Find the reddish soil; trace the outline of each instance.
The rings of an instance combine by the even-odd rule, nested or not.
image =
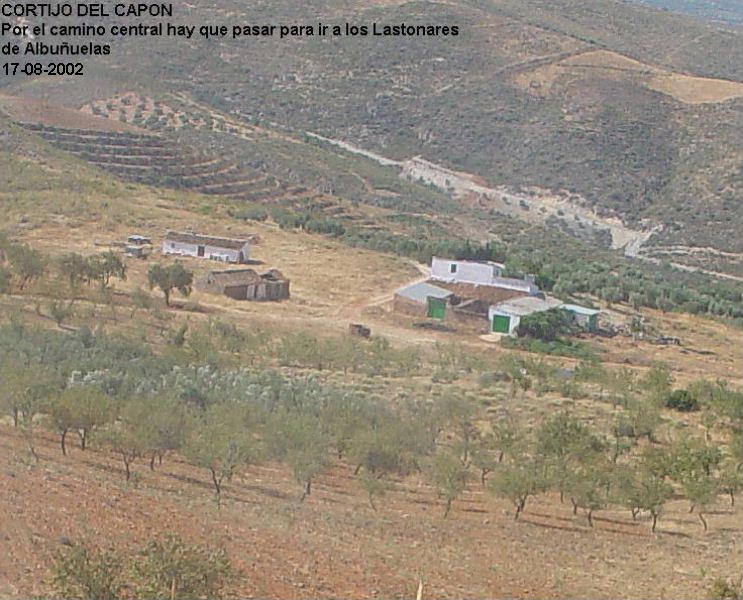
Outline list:
[[[0,553],[0,597],[13,598],[50,595],[50,556],[64,548],[63,539],[88,539],[100,544],[137,545],[165,532],[175,532],[189,541],[225,546],[242,575],[232,592],[237,597],[286,598],[336,597],[353,598],[413,598],[421,578],[424,598],[567,597],[618,598],[699,598],[714,575],[734,575],[740,510],[733,511],[720,499],[720,509],[709,515],[710,531],[706,536],[684,502],[673,502],[660,523],[661,532],[653,537],[645,520],[634,523],[624,511],[598,512],[592,530],[583,515],[572,516],[570,508],[549,495],[530,503],[521,522],[514,522],[507,503],[489,498],[474,480],[447,520],[442,519],[442,506],[431,489],[416,479],[396,483],[395,490],[379,501],[379,511],[371,511],[349,466],[339,464],[316,482],[311,498],[299,504],[299,488],[284,469],[271,466],[252,468],[227,486],[225,506],[217,511],[205,473],[170,457],[153,474],[144,463],[135,466],[135,482],[125,485],[120,464],[102,452],[72,448],[66,458],[61,455],[55,435],[37,433],[41,461],[35,467],[20,435],[10,427],[0,425],[0,540],[5,551]]]

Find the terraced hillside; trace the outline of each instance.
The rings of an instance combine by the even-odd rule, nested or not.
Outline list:
[[[228,197],[237,201],[263,202],[309,195],[309,191],[303,188],[286,186],[270,176],[248,166],[214,155],[200,154],[190,150],[184,150],[172,140],[161,136],[143,133],[106,132],[84,129],[70,129],[28,123],[26,127],[57,148],[121,177],[137,182],[177,188],[185,188],[202,193]]]
[[[614,0],[579,2],[575,0],[461,0],[454,2],[362,2],[358,0],[297,2],[282,0],[245,3],[232,0],[212,0],[188,4],[176,12],[176,22],[262,22],[457,23],[463,31],[458,38],[400,38],[198,39],[115,40],[115,54],[100,60],[85,82],[8,80],[2,83],[12,93],[37,98],[67,98],[70,105],[103,117],[158,132],[210,133],[204,143],[235,146],[234,137],[256,143],[251,131],[261,127],[287,132],[296,140],[310,132],[352,144],[399,162],[419,155],[446,168],[471,174],[493,189],[504,185],[515,191],[539,188],[549,196],[571,195],[582,208],[646,232],[660,227],[648,243],[659,248],[690,247],[696,260],[702,255],[695,249],[712,248],[703,260],[711,267],[717,252],[743,254],[743,242],[737,232],[743,219],[743,207],[736,200],[743,192],[743,33],[674,14]],[[285,172],[304,168],[301,146],[270,155],[270,160],[290,165]],[[307,187],[339,188],[336,181],[295,181],[292,173],[280,180]],[[151,60],[150,45],[168,61]],[[188,97],[201,107],[185,106]]]

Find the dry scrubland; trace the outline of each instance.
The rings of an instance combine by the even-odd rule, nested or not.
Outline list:
[[[629,23],[628,7],[599,0],[596,9],[573,0],[472,2],[458,3],[347,2],[360,17],[402,19],[429,13],[471,25],[470,43],[488,52],[447,52],[447,61],[429,61],[441,47],[375,49],[361,57],[356,46],[290,45],[278,54],[267,44],[248,88],[238,54],[198,68],[178,46],[157,49],[174,57],[167,76],[149,69],[136,46],[121,46],[140,88],[111,70],[88,89],[61,81],[13,84],[5,91],[56,100],[67,90],[70,103],[113,118],[98,127],[134,132],[133,125],[183,136],[180,143],[214,145],[220,153],[266,159],[261,170],[318,191],[304,209],[330,202],[345,223],[417,239],[463,233],[474,240],[514,234],[526,248],[557,254],[570,246],[553,231],[473,212],[422,186],[400,183],[395,173],[299,139],[309,129],[403,159],[419,153],[492,182],[560,189],[579,183],[590,205],[632,221],[673,218],[684,226],[654,241],[738,248],[729,201],[740,183],[734,156],[709,153],[709,143],[736,148],[741,90],[736,64],[718,52],[727,42],[673,18],[639,20],[630,32],[605,27],[604,10],[611,8],[614,23]],[[722,493],[705,507],[706,532],[677,481],[653,534],[647,511],[636,519],[615,504],[592,512],[593,524],[553,489],[530,498],[517,522],[511,503],[482,486],[475,466],[445,519],[445,502],[431,484],[427,465],[405,476],[389,475],[390,488],[373,509],[352,458],[328,452],[329,465],[312,481],[312,494],[301,503],[296,473],[275,457],[247,466],[225,484],[218,510],[207,471],[188,464],[184,452],[172,452],[152,471],[140,456],[127,483],[122,462],[95,433],[84,453],[71,433],[64,456],[44,414],[30,421],[38,462],[30,454],[26,430],[0,418],[0,545],[1,597],[50,596],[54,555],[81,541],[129,549],[173,530],[187,541],[225,547],[240,575],[227,589],[230,596],[272,598],[413,598],[422,582],[422,598],[505,597],[700,598],[715,579],[740,573],[741,508]],[[125,259],[127,279],[115,280],[108,300],[92,285],[84,286],[59,324],[51,317],[55,298],[71,299],[67,284],[53,274],[0,297],[0,325],[20,322],[63,336],[89,329],[125,337],[169,360],[200,362],[234,325],[247,347],[215,352],[227,370],[245,366],[275,370],[291,381],[306,377],[390,406],[415,397],[431,404],[450,396],[472,411],[470,424],[484,440],[490,427],[511,419],[529,437],[557,415],[568,414],[611,441],[613,424],[628,413],[618,391],[593,382],[565,382],[563,369],[576,369],[577,360],[512,351],[471,334],[430,331],[388,311],[393,290],[422,276],[415,262],[389,254],[352,248],[336,239],[229,216],[230,201],[125,183],[65,154],[0,118],[0,136],[10,144],[0,152],[0,230],[44,253],[52,262],[67,252],[95,255],[136,232],[154,238],[156,252],[148,261]],[[626,324],[640,313],[656,333],[681,338],[682,345],[661,346],[627,336],[582,339],[610,371],[636,378],[634,394],[644,401],[643,378],[664,364],[678,389],[703,379],[743,384],[741,331],[725,321],[605,302],[600,303],[613,320]],[[256,269],[279,268],[291,281],[291,300],[279,303],[244,303],[196,292],[166,308],[160,292],[146,289],[149,265],[177,261],[159,254],[159,242],[168,227],[229,236],[259,234]],[[663,408],[650,441],[637,435],[631,457],[690,438],[725,447],[733,436],[725,416],[711,429],[706,411],[683,413]],[[349,322],[362,322],[391,343],[392,368],[409,357],[404,369],[347,368],[337,349],[369,351],[384,344],[345,338]],[[0,97],[11,116],[67,127],[95,127],[90,115]],[[281,340],[335,349],[334,363],[285,360]],[[503,377],[508,358],[528,366],[531,388],[525,391]],[[453,420],[440,433],[434,450],[456,454],[462,439]],[[377,97],[354,70],[366,64],[392,92]],[[254,8],[219,0],[229,18],[255,18]],[[185,258],[178,261],[199,276],[216,264]],[[304,5],[277,1],[276,10],[298,18]],[[509,455],[487,476],[490,482],[519,458]],[[579,262],[599,261],[592,246],[584,246]],[[717,225],[698,209],[709,196]],[[409,116],[403,128],[389,129],[399,113]],[[296,71],[294,78],[273,81],[278,72]],[[317,64],[329,79],[317,86]],[[326,89],[347,103],[329,103]],[[224,119],[236,108],[248,117]],[[190,79],[203,68],[214,77]],[[407,87],[425,92],[414,96],[400,92]],[[677,37],[657,34],[678,27]]]
[[[132,480],[125,484],[120,460],[98,447],[83,452],[70,440],[67,457],[59,452],[58,437],[37,428],[38,465],[30,458],[24,437],[7,422],[0,426],[0,529],[7,552],[0,557],[0,595],[17,598],[50,593],[50,559],[68,540],[115,541],[121,547],[133,546],[155,535],[176,530],[185,540],[225,547],[241,575],[229,588],[238,597],[413,597],[421,580],[424,597],[494,597],[699,598],[714,578],[739,572],[740,508],[721,495],[706,514],[710,529],[705,534],[685,499],[673,498],[666,506],[656,534],[651,533],[647,515],[634,522],[626,509],[597,510],[591,529],[582,510],[576,514],[551,491],[530,500],[520,520],[514,522],[512,504],[485,491],[474,472],[463,495],[455,500],[449,519],[442,518],[443,502],[421,474],[392,479],[392,489],[371,509],[351,463],[337,460],[313,483],[313,496],[300,504],[298,487],[287,467],[272,462],[246,469],[224,486],[222,510],[217,509],[206,473],[171,455],[153,473],[143,460],[135,462]],[[418,331],[388,313],[386,301],[393,290],[421,274],[412,263],[396,257],[348,248],[319,236],[282,231],[270,224],[229,222],[200,198],[102,180],[98,187],[52,211],[34,211],[26,193],[4,198],[18,238],[54,257],[71,250],[85,255],[106,249],[106,244],[136,232],[158,239],[167,226],[231,235],[258,233],[262,239],[254,255],[268,267],[277,267],[292,279],[292,300],[278,304],[249,304],[197,293],[166,310],[157,291],[154,310],[134,311],[129,295],[138,287],[146,287],[146,267],[154,261],[173,261],[156,255],[146,262],[127,258],[128,280],[118,283],[114,312],[89,293],[62,328],[73,329],[85,323],[139,337],[159,349],[164,343],[163,330],[172,331],[184,321],[193,329],[215,318],[243,329],[268,328],[276,333],[304,331],[334,338],[350,321],[361,320],[402,347],[412,343],[422,348],[423,370],[404,378],[288,368],[286,374],[316,373],[325,381],[357,386],[385,399],[403,394],[438,395],[449,389],[481,407],[481,418],[507,413],[532,432],[549,416],[565,411],[602,431],[621,410],[598,398],[596,390],[573,400],[554,391],[515,393],[508,383],[480,386],[476,374],[463,373],[452,383],[434,383],[430,373],[437,351],[434,342],[460,341],[464,352],[491,366],[509,352],[471,336]],[[722,377],[738,384],[743,360],[739,331],[719,322],[677,314],[642,311],[656,328],[685,340],[682,347],[662,347],[624,337],[588,340],[611,367],[627,366],[641,374],[657,363],[668,364],[679,387],[700,378]],[[51,291],[40,284],[1,300],[3,311],[46,328],[55,328],[42,300]],[[665,410],[658,440],[664,443],[680,434],[704,435],[698,414],[684,416]],[[199,273],[214,265],[189,259],[182,262]],[[59,202],[52,192],[40,192],[41,204]],[[573,359],[547,359],[552,365],[575,366]],[[633,313],[628,307],[614,306],[617,315]],[[455,438],[447,431],[443,444]]]

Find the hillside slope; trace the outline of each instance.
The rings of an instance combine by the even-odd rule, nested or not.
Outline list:
[[[83,82],[11,82],[7,91],[39,97],[66,96],[75,107],[103,105],[129,91],[157,98],[170,91],[185,95],[249,125],[268,124],[301,136],[310,131],[350,143],[397,161],[420,155],[445,167],[473,174],[491,187],[504,186],[516,191],[530,188],[546,195],[567,192],[573,204],[647,231],[660,224],[663,230],[649,241],[661,251],[681,247],[680,261],[694,253],[692,264],[715,262],[715,268],[736,273],[743,243],[736,231],[743,220],[743,208],[737,199],[743,190],[741,165],[743,86],[743,34],[672,14],[611,0],[586,3],[573,0],[462,0],[458,2],[311,2],[300,6],[287,0],[246,4],[228,0],[194,3],[178,12],[182,22],[303,22],[458,23],[464,32],[459,38],[333,38],[209,40],[116,40],[116,52]],[[734,257],[719,261],[719,250]]]

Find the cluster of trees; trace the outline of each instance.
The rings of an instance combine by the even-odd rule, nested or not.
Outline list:
[[[406,376],[431,371],[434,381],[449,382],[455,380],[463,373],[471,372],[482,367],[482,358],[465,351],[458,343],[437,344],[433,350],[425,353],[413,348],[396,348],[385,337],[375,336],[367,339],[348,334],[339,336],[320,336],[306,332],[283,333],[261,328],[242,329],[217,319],[212,319],[202,325],[190,328],[184,325],[171,332],[168,343],[190,359],[202,364],[217,365],[227,362],[233,364],[246,364],[256,367],[271,365],[283,367],[335,372],[365,374],[375,376]]]
[[[707,526],[705,515],[721,493],[729,495],[732,504],[743,483],[743,476],[740,472],[741,456],[724,457],[719,447],[698,438],[680,439],[664,446],[650,444],[638,449],[636,433],[625,430],[618,423],[610,437],[604,439],[579,421],[566,414],[559,414],[547,420],[537,431],[534,439],[520,447],[517,455],[495,472],[490,483],[490,491],[513,502],[516,519],[522,513],[529,498],[549,490],[558,492],[562,501],[568,498],[572,504],[574,515],[580,508],[585,511],[589,525],[593,525],[593,513],[614,506],[626,507],[634,521],[640,513],[647,513],[652,520],[653,531],[666,503],[681,494],[690,502],[690,512],[695,510],[706,532]]]
[[[141,547],[128,550],[101,547],[86,541],[74,542],[67,540],[67,548],[54,556],[52,566],[52,578],[56,596],[60,598],[75,598],[83,600],[123,600],[127,598],[168,598],[172,600],[189,600],[195,598],[221,598],[225,596],[226,589],[236,578],[238,574],[234,569],[225,550],[187,543],[173,534],[159,539],[154,539]]]
[[[113,250],[87,256],[76,253],[67,253],[54,260],[27,245],[12,242],[5,235],[0,235],[0,293],[10,293],[14,284],[22,291],[29,283],[42,279],[50,270],[68,287],[71,300],[67,307],[62,302],[63,293],[59,293],[60,298],[53,298],[49,306],[50,315],[60,324],[70,313],[71,306],[78,297],[83,286],[97,285],[100,292],[105,295],[110,289],[113,279],[126,280],[127,269],[121,255]],[[163,292],[166,303],[169,307],[171,294],[176,291],[187,297],[192,291],[193,273],[179,263],[168,265],[153,264],[148,271],[148,282],[151,289],[158,288]]]
[[[421,224],[413,227],[408,235],[397,234],[387,229],[373,229],[356,226],[345,220],[329,216],[320,210],[275,208],[268,212],[260,207],[253,209],[244,209],[236,210],[231,213],[235,218],[263,221],[270,216],[282,229],[297,230],[326,235],[339,239],[352,246],[393,253],[412,258],[423,263],[430,263],[432,256],[446,256],[462,260],[482,260],[503,261],[506,257],[504,248],[499,244],[492,242],[483,243],[453,236],[448,232],[437,229],[435,225]]]
[[[126,266],[123,262],[120,254],[113,251],[108,251],[103,253],[87,256],[83,256],[76,253],[69,253],[62,256],[56,262],[59,276],[67,282],[71,291],[76,295],[83,284],[90,285],[94,283],[98,284],[101,289],[109,288],[112,279],[126,280]]]
[[[571,312],[563,309],[551,309],[551,310],[534,313],[526,316],[520,320],[517,330],[518,335],[522,337],[529,337],[549,342],[558,340],[560,336],[573,334],[577,329],[574,316]]]
[[[65,294],[62,290],[49,302],[49,314],[60,325],[70,315],[72,307],[80,292],[83,285],[97,285],[102,294],[109,292],[112,279],[126,280],[126,267],[118,253],[111,251],[85,256],[75,253],[68,253],[54,260],[25,244],[14,243],[4,236],[0,235],[0,293],[11,293],[15,286],[20,292],[30,284],[43,279],[50,271],[69,288],[70,301],[66,306],[63,300]]]
[[[636,309],[646,307],[670,312],[675,311],[716,316],[739,320],[743,319],[743,290],[739,284],[720,280],[703,274],[683,272],[668,265],[663,265],[646,268],[638,264],[591,260],[587,257],[576,257],[572,260],[567,260],[553,253],[537,252],[532,248],[528,252],[512,251],[506,264],[512,274],[534,273],[541,288],[562,297],[568,297],[577,294],[591,294],[610,303],[628,303]]]
[[[607,369],[598,363],[582,362],[564,384],[564,374],[544,360],[505,356],[492,376],[481,375],[482,386],[510,386],[513,397],[532,389],[538,394],[560,385],[590,385],[593,395],[616,406],[616,417],[607,429],[593,429],[569,414],[554,415],[533,430],[507,416],[487,417],[474,397],[450,387],[432,396],[402,395],[393,401],[353,386],[336,386],[313,376],[284,376],[273,371],[204,364],[189,366],[174,355],[154,356],[151,351],[121,339],[84,331],[68,334],[42,332],[13,323],[0,329],[0,408],[21,427],[35,456],[34,428],[44,426],[58,434],[61,452],[69,453],[69,434],[78,437],[80,450],[104,449],[120,459],[124,478],[130,479],[140,466],[154,470],[172,452],[202,470],[220,504],[227,484],[265,461],[282,463],[295,477],[300,499],[311,495],[314,481],[333,463],[346,465],[355,475],[374,510],[395,481],[415,473],[425,477],[441,498],[446,516],[474,476],[496,496],[513,502],[516,519],[525,511],[529,498],[553,490],[576,511],[583,509],[592,526],[594,513],[611,506],[626,506],[633,518],[646,513],[655,525],[669,499],[684,496],[706,529],[706,515],[721,493],[729,496],[732,503],[743,482],[743,393],[721,382],[699,381],[680,392],[667,369],[656,367],[640,377],[627,369]],[[677,438],[663,423],[663,406],[687,411],[689,404],[700,408],[706,436]],[[440,348],[438,358],[444,366],[466,367],[463,357],[452,348]],[[710,442],[712,433],[725,434],[730,442],[723,448]],[[311,346],[317,342],[294,340],[291,346]],[[665,442],[657,434],[663,427]]]
[[[43,255],[29,246],[12,242],[5,236],[0,233],[0,293],[10,293],[15,282],[19,290],[23,290],[30,282],[40,279],[45,273],[47,266],[47,261]]]

